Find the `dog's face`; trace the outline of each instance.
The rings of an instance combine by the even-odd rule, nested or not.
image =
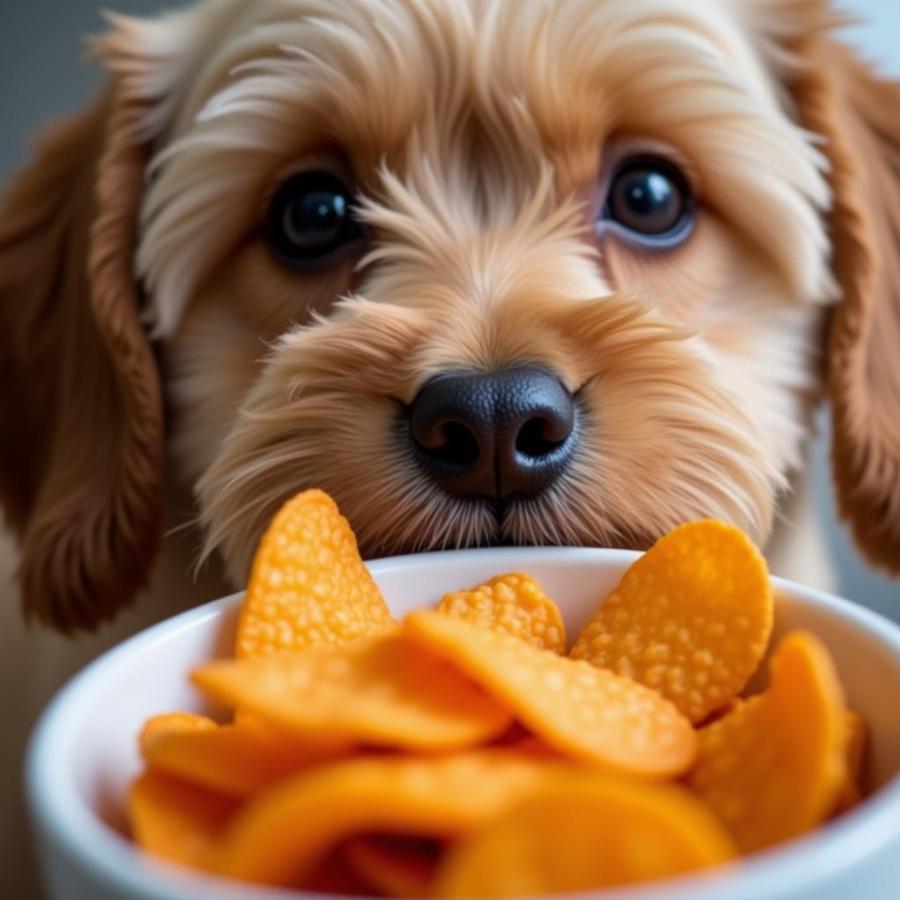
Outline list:
[[[186,478],[199,480],[202,517],[240,578],[262,529],[288,495],[316,485],[334,494],[370,554],[499,542],[600,544],[645,543],[682,521],[707,516],[728,519],[764,539],[785,477],[799,461],[810,397],[818,385],[820,305],[828,295],[827,245],[821,213],[829,196],[812,138],[792,121],[738,4],[572,0],[560,2],[358,2],[282,4],[262,0],[237,32],[201,67],[146,195],[138,261],[165,348],[176,460]],[[513,381],[462,376],[515,370]],[[503,413],[507,392],[531,399]]]
[[[196,490],[209,548],[220,548],[235,579],[242,579],[259,534],[280,504],[299,489],[318,485],[334,495],[369,555],[502,542],[644,545],[679,522],[709,516],[730,520],[764,541],[791,471],[800,465],[812,405],[822,392],[825,310],[839,296],[826,221],[834,196],[820,134],[810,131],[790,82],[803,67],[797,48],[814,37],[822,15],[794,2],[633,0],[327,0],[224,0],[152,26],[122,20],[100,45],[104,58],[142,98],[128,124],[153,150],[138,217],[135,269],[145,292],[144,318],[158,344],[175,476]]]

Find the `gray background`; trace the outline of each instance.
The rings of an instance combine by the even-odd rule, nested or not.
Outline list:
[[[8,172],[26,158],[28,140],[42,123],[53,116],[76,108],[90,96],[99,77],[96,71],[81,61],[80,36],[100,30],[99,0],[38,0],[22,4],[16,0],[0,0],[0,128],[0,182],[4,182]],[[849,37],[871,58],[879,62],[884,71],[900,77],[900,0],[845,0],[841,8],[861,15],[865,20],[847,31]],[[866,570],[853,549],[843,528],[835,524],[828,532],[831,550],[841,573],[841,593],[880,610],[900,621],[900,582],[890,582]],[[835,522],[833,496],[827,472],[827,416],[820,418],[822,435],[813,450],[821,515],[829,522]],[[108,6],[125,13],[146,14],[179,5],[175,2],[160,3],[155,0],[110,0]]]

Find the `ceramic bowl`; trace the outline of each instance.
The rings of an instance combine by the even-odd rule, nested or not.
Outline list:
[[[314,895],[226,882],[154,862],[139,853],[125,837],[123,803],[127,785],[139,769],[136,736],[146,717],[177,709],[203,711],[203,704],[187,682],[188,671],[211,658],[230,655],[240,595],[234,595],[181,614],[139,634],[95,661],[62,690],[45,712],[32,737],[27,760],[27,792],[41,868],[48,896],[54,900],[267,900]],[[900,894],[900,664],[900,628],[853,603],[777,579],[776,634],[793,627],[809,628],[823,639],[834,656],[851,705],[863,715],[870,728],[868,768],[875,793],[856,809],[815,833],[716,872],[616,890],[615,897],[631,900],[800,900],[895,900]],[[518,570],[534,575],[560,606],[570,635],[574,636],[636,555],[627,551],[569,548],[501,548],[413,555],[372,562],[369,567],[396,615],[437,601],[444,592],[477,583],[499,573]],[[597,891],[581,896],[610,897],[608,893]]]

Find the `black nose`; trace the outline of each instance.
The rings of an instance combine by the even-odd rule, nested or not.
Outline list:
[[[458,496],[504,499],[514,496],[529,497],[539,493],[564,471],[576,447],[575,406],[571,395],[557,378],[537,368],[525,367],[489,373],[463,372],[438,375],[425,384],[412,404],[410,424],[412,443],[421,462],[441,487]]]

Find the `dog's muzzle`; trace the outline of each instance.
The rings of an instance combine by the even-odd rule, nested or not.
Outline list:
[[[425,383],[409,409],[409,438],[415,454],[426,471],[442,488],[457,497],[505,502],[517,498],[534,497],[546,489],[569,466],[577,444],[577,413],[575,400],[558,378],[536,367],[522,367],[487,373],[466,371],[442,373]]]

